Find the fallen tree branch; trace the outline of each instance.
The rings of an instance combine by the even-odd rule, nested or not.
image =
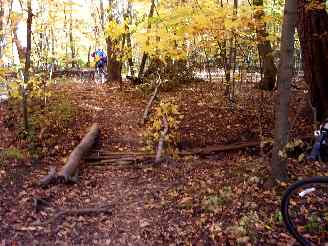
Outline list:
[[[83,215],[99,213],[104,213],[109,215],[113,214],[112,213],[111,205],[103,205],[105,206],[87,208],[75,209],[65,209],[61,210],[55,214],[54,215],[53,217],[45,221],[40,223],[41,224],[43,225],[52,223],[60,217],[64,216],[65,215]]]
[[[93,166],[111,165],[115,166],[118,165],[128,165],[137,164],[143,162],[149,162],[150,160],[154,160],[153,156],[149,157],[137,158],[131,158],[113,159],[106,159],[95,162],[91,162],[90,165]]]
[[[100,160],[111,160],[115,161],[124,160],[136,160],[143,159],[145,158],[154,156],[154,154],[150,154],[142,153],[144,154],[136,155],[123,154],[117,155],[93,155],[87,156],[84,160],[88,161],[89,162]]]
[[[252,142],[249,142],[236,144],[226,145],[221,145],[211,146],[203,148],[194,148],[187,151],[183,151],[178,154],[181,155],[208,155],[214,153],[227,151],[245,149],[245,148],[254,147],[260,147],[260,141],[256,141]]]
[[[99,127],[95,122],[91,127],[87,134],[84,137],[80,143],[73,151],[70,155],[67,162],[66,163],[63,168],[59,171],[58,176],[64,178],[66,182],[71,180],[71,179],[75,174],[81,161],[83,156],[88,152],[95,143],[97,138],[99,137],[100,131]]]
[[[69,182],[77,182],[78,178],[77,179],[77,174],[79,167],[79,165],[83,157],[91,148],[96,142],[99,136],[100,132],[98,125],[94,123],[79,144],[72,152],[69,157],[68,160],[58,173],[56,173],[56,169],[52,168],[47,176],[40,181],[40,184],[43,188],[53,182],[62,182],[60,181]]]
[[[253,147],[260,147],[262,142],[258,141],[250,141],[252,142],[247,142],[231,144],[227,145],[218,145],[210,146],[202,148],[194,148],[187,150],[179,152],[178,154],[183,156],[186,155],[195,155],[204,156],[221,152],[229,151],[240,150]],[[313,135],[306,135],[306,136],[299,138],[303,141],[307,141],[313,139]],[[273,144],[271,143],[267,143],[271,146]]]
[[[155,161],[156,164],[160,162],[161,160],[161,154],[163,150],[164,143],[165,137],[169,129],[168,123],[166,118],[164,115],[162,119],[164,129],[163,130],[161,133],[161,137],[160,137],[156,154]]]
[[[160,75],[157,76],[159,76],[157,81],[156,82],[156,86],[150,99],[148,102],[147,106],[146,107],[143,115],[143,119],[142,123],[144,124],[146,123],[149,112],[154,100],[155,99],[157,94],[158,94],[159,88],[162,83],[162,81],[160,77]]]

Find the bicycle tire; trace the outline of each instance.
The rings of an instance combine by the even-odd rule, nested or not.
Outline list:
[[[310,241],[306,240],[297,230],[289,215],[289,202],[291,197],[297,189],[298,189],[304,186],[321,184],[328,184],[328,177],[320,176],[314,176],[316,177],[305,178],[307,179],[300,180],[288,187],[284,194],[282,198],[281,205],[281,211],[283,219],[284,222],[288,231],[300,244],[304,246],[308,246],[312,245]]]

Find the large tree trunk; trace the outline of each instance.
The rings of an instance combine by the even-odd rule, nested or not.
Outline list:
[[[107,78],[107,82],[114,81],[122,81],[121,68],[122,70],[121,62],[118,61],[118,54],[119,50],[117,41],[111,39],[111,37],[107,37],[106,40],[108,58],[107,67],[108,76]],[[113,18],[112,14],[109,14],[108,19],[110,22]],[[112,0],[109,0],[109,6],[113,7],[112,6]]]
[[[277,70],[273,58],[271,45],[269,40],[267,40],[268,33],[266,31],[266,25],[263,19],[265,15],[263,8],[263,0],[254,0],[253,2],[256,7],[260,7],[255,11],[254,16],[256,24],[257,44],[259,54],[261,61],[261,65],[263,72],[263,78],[260,83],[260,88],[266,90],[273,90],[274,86],[275,86]]]
[[[303,64],[305,80],[309,84],[311,95],[311,101],[312,105],[316,110],[317,120],[322,121],[328,117],[328,34],[328,15],[325,9],[325,2],[321,0],[312,1],[308,2],[304,0],[297,0],[298,17],[297,28],[298,30],[301,46],[303,58]],[[314,2],[316,6],[313,7]]]
[[[108,62],[107,63],[108,78],[107,79],[108,82],[113,81],[122,81],[121,68],[121,64],[117,59],[117,44],[114,44],[110,37],[107,37],[106,41],[107,45]]]
[[[288,142],[288,129],[289,125],[288,120],[288,114],[290,90],[290,86],[293,73],[293,64],[294,42],[294,38],[296,22],[296,0],[288,0],[285,4],[282,29],[281,46],[281,50],[278,79],[278,96],[276,106],[275,133],[275,140],[273,150],[271,168],[272,176],[279,180],[285,180],[288,178],[287,167],[287,162],[279,153]]]

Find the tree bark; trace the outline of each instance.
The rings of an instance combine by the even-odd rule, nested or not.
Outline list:
[[[113,42],[110,37],[108,37],[106,38],[107,48],[108,59],[107,66],[108,76],[107,80],[108,82],[113,81],[122,81],[121,68],[121,63],[117,60],[117,56],[116,52],[117,52],[116,44],[114,43]]]
[[[3,48],[4,34],[4,1],[2,0],[0,0],[0,61],[2,61],[3,54],[3,50],[4,46]]]
[[[168,122],[165,116],[163,116],[162,120],[163,126],[163,130],[162,130],[158,145],[155,158],[155,163],[159,163],[161,160],[162,153],[163,151],[165,138],[167,134],[169,129]]]
[[[104,9],[103,0],[99,0],[100,14],[100,21],[103,32],[105,29],[105,14]]]
[[[59,171],[58,176],[60,177],[64,177],[65,181],[69,181],[75,174],[79,167],[80,162],[85,154],[88,152],[95,143],[100,134],[100,130],[97,124],[96,123],[92,125],[92,126],[88,132],[84,137],[80,143],[73,151],[70,155],[67,162],[66,163],[63,168]]]
[[[84,156],[91,148],[96,142],[99,137],[100,133],[100,129],[95,122],[91,127],[88,132],[81,141],[79,145],[73,150],[68,159],[68,160],[58,173],[56,173],[56,169],[53,167],[51,167],[49,173],[46,177],[42,178],[40,182],[40,186],[45,187],[52,183],[63,182],[61,181],[70,182],[77,182],[77,175],[79,170],[79,166],[81,161]]]
[[[134,65],[132,57],[132,48],[131,39],[131,35],[128,24],[126,27],[126,34],[127,48],[130,50],[131,54],[128,59],[128,63],[130,68],[130,74],[133,78],[135,74],[134,69]],[[129,20],[129,24],[133,23],[132,22],[132,5],[130,1],[128,3],[127,13],[127,17]]]
[[[328,117],[328,60],[328,15],[325,9],[325,4],[324,0],[317,0],[313,2],[312,1],[308,2],[304,0],[297,0],[298,17],[297,26],[302,51],[304,75],[306,81],[309,85],[312,105],[316,110],[317,120],[321,122]]]
[[[272,53],[273,52],[270,41],[267,38],[268,34],[266,31],[266,25],[263,19],[265,15],[263,8],[263,0],[254,0],[253,3],[256,7],[261,7],[255,11],[254,16],[256,24],[257,44],[259,54],[261,62],[261,66],[263,70],[263,77],[260,83],[260,88],[266,90],[273,90],[276,82],[276,78],[277,70],[274,61]]]
[[[271,173],[274,178],[280,180],[285,180],[288,178],[287,167],[287,162],[279,153],[288,142],[288,130],[289,126],[288,117],[289,100],[290,92],[290,86],[293,73],[293,64],[294,42],[294,38],[296,22],[296,8],[297,0],[287,0],[284,10],[284,15],[282,28],[281,47],[278,81],[278,96],[276,106],[275,132],[274,143],[271,166]]]
[[[147,120],[149,112],[150,109],[158,93],[159,88],[162,83],[161,78],[160,80],[160,76],[158,80],[156,83],[156,85],[153,93],[144,111],[143,118],[143,119],[142,123],[145,124]]]
[[[107,69],[108,73],[107,82],[114,81],[122,81],[121,68],[122,70],[121,62],[118,61],[117,56],[118,58],[117,52],[118,54],[118,42],[114,40],[113,41],[109,35],[106,39],[107,50],[108,60],[107,65]],[[114,20],[112,14],[109,14],[108,21]],[[109,0],[109,6],[112,6],[112,0]]]
[[[29,77],[29,71],[31,64],[31,39],[32,29],[31,31],[32,25],[32,18],[33,16],[31,4],[31,0],[28,0],[27,3],[28,12],[27,25],[27,46],[25,56],[24,80],[24,84],[22,88],[22,106],[23,114],[24,124],[25,132],[29,130],[28,114],[27,95],[28,97],[27,92]]]
[[[19,23],[12,23],[13,42],[16,45],[18,53],[19,60],[22,65],[23,63],[24,65],[26,56],[25,49],[22,45],[19,39],[18,40],[17,29],[17,24]]]
[[[76,56],[75,52],[75,48],[73,36],[73,26],[72,7],[70,8],[70,12],[69,29],[69,40],[71,52],[71,57],[72,61],[71,59],[72,68],[75,68],[76,66],[75,56]]]

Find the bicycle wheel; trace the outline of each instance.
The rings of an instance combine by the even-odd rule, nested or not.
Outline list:
[[[281,203],[281,211],[284,222],[289,233],[294,236],[301,245],[325,245],[328,241],[328,177],[311,177],[297,182],[289,187],[284,194]]]

